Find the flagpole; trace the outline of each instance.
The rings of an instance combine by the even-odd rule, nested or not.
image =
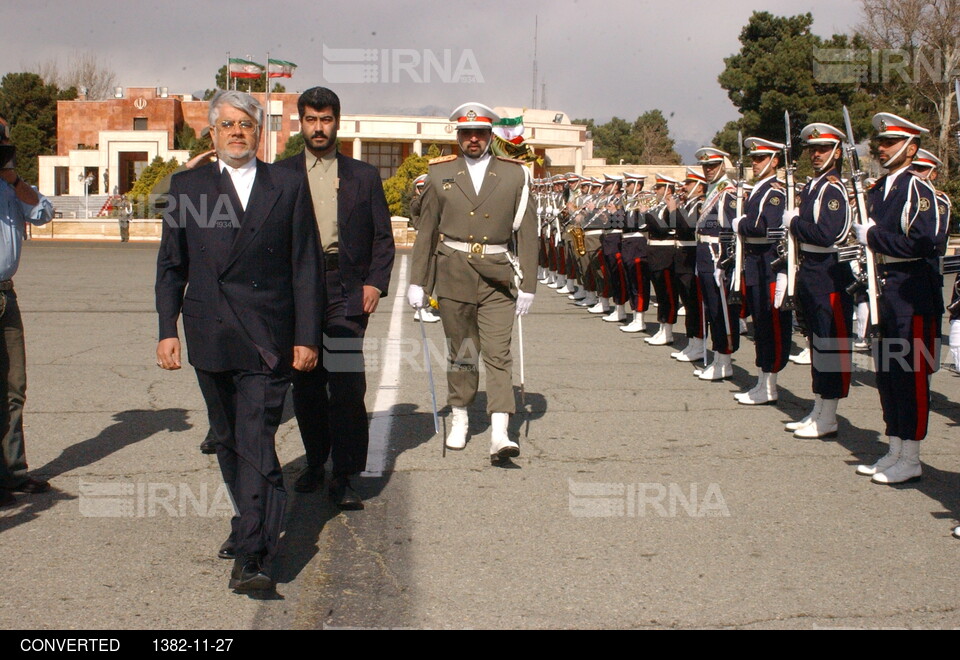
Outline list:
[[[264,158],[265,162],[272,162],[270,158],[270,95],[269,72],[270,62],[269,51],[267,51],[267,56],[266,65],[264,69],[265,87],[265,103],[266,107],[265,118],[265,129],[264,133],[266,141],[264,148]]]
[[[230,87],[230,54],[231,53],[227,52],[227,62],[225,74],[225,85],[224,89],[229,91]]]

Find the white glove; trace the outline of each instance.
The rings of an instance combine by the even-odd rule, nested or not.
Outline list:
[[[535,294],[521,291],[518,294],[516,305],[516,312],[517,316],[527,315],[535,297]]]
[[[872,218],[869,217],[866,224],[854,224],[853,227],[856,233],[858,243],[865,246],[868,246],[868,233],[871,228],[876,226],[876,224]]]
[[[799,216],[799,209],[792,209],[784,212],[782,219],[782,225],[784,229],[789,230],[791,225]]]
[[[952,358],[953,358],[955,370],[960,372],[960,320],[954,320],[950,322],[949,344]]]
[[[741,215],[734,218],[731,222],[731,227],[734,233],[739,233],[739,227],[741,223],[745,218],[745,215]]]
[[[724,271],[720,268],[716,268],[714,274],[715,281],[718,287],[723,291],[724,287],[723,281],[724,275]]]
[[[786,273],[778,273],[776,279],[774,307],[778,309],[781,307],[785,297],[787,289],[788,277]]]
[[[411,283],[408,288],[407,296],[408,304],[415,309],[419,309],[424,307],[424,301],[425,295],[423,287]]]

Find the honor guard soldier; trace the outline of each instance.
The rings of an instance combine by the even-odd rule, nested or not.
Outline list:
[[[569,173],[562,178],[560,185],[560,192],[556,200],[556,216],[553,222],[553,231],[558,277],[557,281],[563,283],[555,288],[558,294],[575,295],[580,289],[577,284],[576,276],[571,254],[568,245],[570,238],[566,228],[571,216],[570,208],[578,194],[580,177],[574,173]]]
[[[880,341],[876,344],[874,353],[878,389],[890,445],[888,454],[872,466],[860,466],[857,473],[871,475],[875,483],[894,484],[920,479],[921,473],[919,451],[921,441],[926,437],[930,398],[930,377],[937,367],[935,363],[943,308],[939,269],[932,268],[931,261],[936,255],[941,234],[937,195],[930,185],[911,171],[910,165],[919,148],[920,136],[928,130],[893,114],[879,113],[873,117],[880,163],[889,172],[877,181],[867,194],[868,223],[856,226],[858,242],[870,247],[876,256],[878,277],[884,282],[879,300]]]
[[[575,295],[579,290],[576,280],[569,242],[569,235],[565,230],[565,226],[570,217],[569,206],[576,195],[581,177],[574,173],[569,173],[558,182],[558,193],[556,199],[556,210],[557,214],[553,222],[554,243],[558,270],[558,281],[563,283],[556,288],[558,294]]]
[[[520,161],[491,156],[489,149],[496,115],[488,106],[469,102],[454,110],[449,120],[457,125],[457,140],[463,153],[432,160],[423,196],[420,231],[414,246],[408,301],[414,307],[423,307],[429,257],[436,245],[437,267],[436,290],[444,332],[448,343],[448,402],[452,409],[452,427],[445,441],[450,449],[464,449],[468,434],[468,407],[476,398],[479,382],[479,359],[483,358],[487,387],[487,410],[491,418],[491,461],[495,463],[519,455],[519,445],[508,437],[509,415],[515,411],[512,377],[511,339],[515,316],[528,313],[536,291],[537,231],[534,201],[528,187],[529,172]]]
[[[577,304],[586,308],[589,314],[606,314],[611,311],[607,297],[607,283],[604,276],[602,249],[603,224],[606,216],[605,203],[606,196],[605,189],[612,188],[612,184],[605,184],[602,178],[594,177],[591,182],[591,198],[586,205],[581,226],[584,232],[586,252],[582,259],[583,268],[587,273],[587,289],[591,292],[586,299]]]
[[[644,340],[648,344],[660,346],[673,344],[673,327],[677,320],[679,298],[673,270],[676,246],[675,239],[676,232],[670,221],[670,216],[666,206],[666,197],[671,196],[679,185],[679,181],[665,175],[657,173],[654,186],[654,205],[645,213],[646,223],[649,277],[657,298],[657,320],[660,327],[655,335]]]
[[[586,205],[593,196],[591,192],[594,182],[592,178],[582,177],[579,183],[579,190],[569,204],[570,217],[565,234],[565,238],[568,244],[569,263],[577,283],[577,291],[569,296],[576,306],[585,305],[589,307],[596,304],[597,298],[592,292],[593,285],[588,268],[589,262],[586,247],[586,240],[581,226],[587,214]]]
[[[947,309],[950,323],[949,344],[951,350],[952,368],[960,374],[960,275],[956,276],[953,287],[950,304]],[[913,162],[912,167],[917,176],[923,178],[932,184],[937,178],[938,168],[943,166],[943,162],[927,150],[919,149]],[[949,197],[942,191],[935,189],[938,201],[938,211],[940,215],[940,226],[941,242],[939,251],[941,255],[946,254],[949,233],[952,222],[952,203]]]
[[[778,400],[777,385],[778,374],[788,363],[792,338],[792,313],[780,309],[786,292],[787,278],[784,268],[776,269],[773,264],[778,258],[777,241],[768,237],[769,230],[781,230],[786,198],[783,186],[775,179],[785,145],[752,136],[743,142],[751,158],[755,184],[746,202],[744,217],[735,220],[734,228],[743,238],[745,246],[744,273],[748,302],[754,322],[754,333],[758,381],[753,389],[734,396],[742,405],[758,405],[774,403]]]
[[[943,191],[936,189],[935,183],[938,177],[939,170],[943,165],[942,161],[929,151],[920,148],[911,166],[914,174],[928,183],[936,194],[939,218],[939,231],[937,239],[937,254],[941,257],[946,254],[951,223],[952,207],[952,202],[949,196]],[[935,259],[930,263],[935,269],[940,267],[939,260]]]
[[[854,282],[850,266],[838,260],[837,246],[845,240],[851,224],[851,212],[846,192],[839,176],[842,159],[841,142],[846,136],[836,128],[822,123],[814,123],[802,128],[801,138],[808,152],[815,175],[799,195],[798,207],[793,214],[783,215],[783,226],[798,240],[801,256],[797,277],[797,296],[800,313],[805,321],[813,351],[811,364],[812,386],[815,400],[812,412],[799,421],[787,424],[786,428],[799,438],[819,438],[836,436],[838,427],[836,414],[839,400],[849,395],[852,362],[849,350],[853,300],[847,289]]]
[[[696,276],[696,255],[697,249],[696,228],[707,184],[702,172],[688,166],[680,195],[667,197],[667,210],[671,214],[670,223],[676,230],[676,246],[674,268],[680,300],[686,311],[685,322],[688,341],[687,346],[682,350],[671,354],[671,358],[684,362],[692,362],[703,357],[705,349],[705,326],[699,282]]]
[[[605,279],[610,295],[611,312],[602,318],[604,322],[619,322],[625,321],[626,282],[622,262],[621,247],[624,222],[624,213],[622,201],[623,189],[623,177],[619,175],[605,175],[605,182],[608,196],[605,201],[604,220],[604,231],[602,237],[602,253]]]
[[[704,302],[704,312],[711,337],[714,354],[714,360],[703,370],[695,370],[694,375],[703,380],[715,382],[733,376],[732,355],[739,347],[739,305],[729,305],[727,298],[727,274],[722,265],[724,253],[720,238],[721,229],[728,230],[736,208],[736,189],[727,177],[724,166],[727,153],[713,147],[704,147],[697,151],[696,155],[708,184],[706,196],[698,222],[697,271]]]
[[[619,328],[624,333],[637,333],[645,330],[644,314],[649,307],[649,279],[647,271],[647,241],[643,215],[639,210],[641,194],[646,176],[634,173],[624,173],[625,186],[624,227],[621,239],[621,259],[624,269],[627,296],[634,313],[630,323]]]

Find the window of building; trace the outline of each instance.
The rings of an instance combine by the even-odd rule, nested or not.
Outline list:
[[[277,133],[281,131],[282,123],[281,121],[282,117],[281,115],[270,115],[269,120],[270,118],[269,130],[274,133]]]
[[[133,130],[147,130],[147,117],[137,117],[139,118],[134,118],[133,123]]]
[[[395,174],[402,161],[402,144],[398,143],[368,142],[362,142],[362,154],[360,159],[378,168],[382,180],[386,180]]]

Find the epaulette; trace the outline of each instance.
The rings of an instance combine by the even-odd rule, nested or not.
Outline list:
[[[779,180],[776,180],[771,183],[771,188],[775,190],[782,191],[785,189],[785,184]]]
[[[831,183],[843,185],[841,180],[835,176],[831,175],[827,177],[827,180]]]
[[[459,157],[454,154],[435,158],[429,161],[428,165],[433,165],[451,161],[455,160]]]
[[[497,158],[502,161],[514,163],[521,165],[527,165],[524,161],[503,156],[498,155]]]

